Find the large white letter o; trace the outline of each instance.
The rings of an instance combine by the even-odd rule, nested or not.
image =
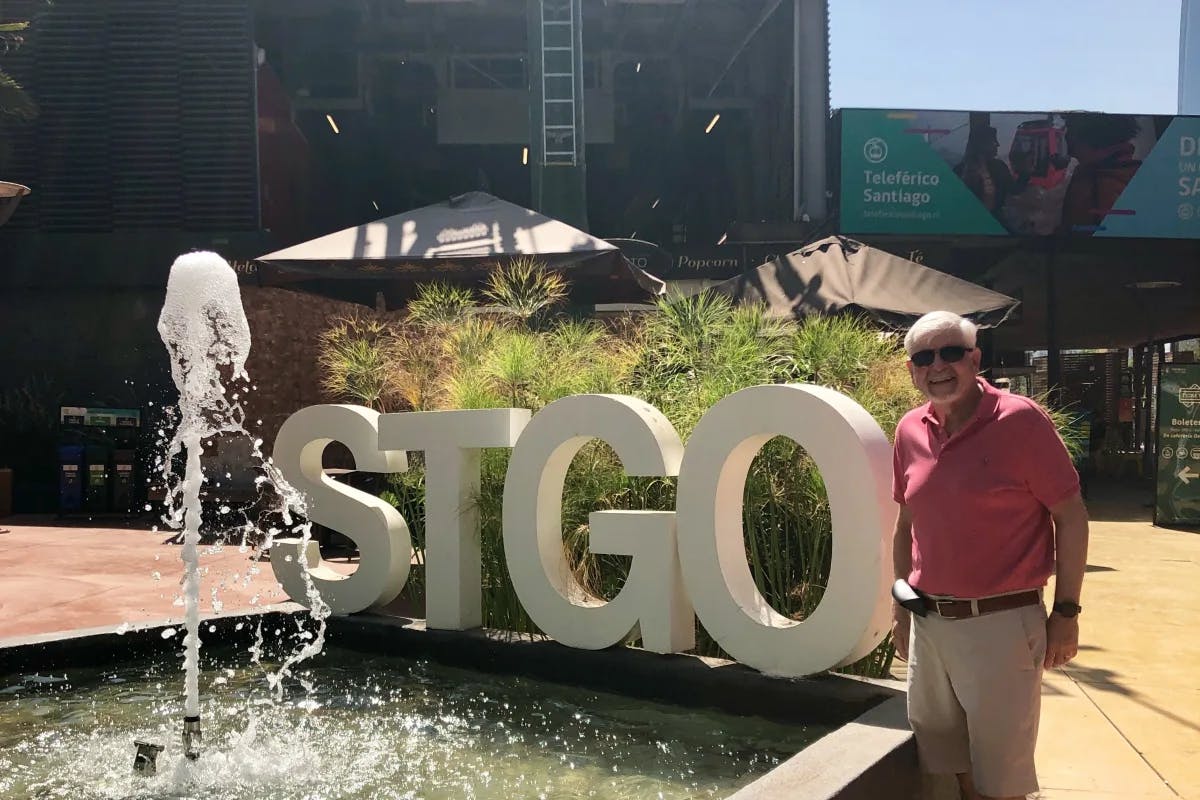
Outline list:
[[[681,565],[687,592],[706,631],[733,657],[768,674],[797,677],[850,663],[868,654],[884,637],[890,618],[888,592],[891,570],[891,529],[896,509],[891,497],[891,448],[882,430],[866,410],[845,395],[821,386],[792,384],[751,387],[722,399],[701,418],[687,444],[678,483],[677,520]],[[824,478],[832,513],[832,562],[828,585],[819,605],[803,623],[789,619],[772,609],[755,587],[747,561],[743,535],[743,496],[747,472],[760,448],[777,434],[788,437],[808,451]]]

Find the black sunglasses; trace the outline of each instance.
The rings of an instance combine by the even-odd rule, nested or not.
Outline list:
[[[939,347],[936,351],[932,349],[927,349],[915,352],[910,357],[911,362],[917,367],[927,367],[933,364],[935,359],[935,353],[946,363],[955,363],[963,359],[966,353],[971,351],[975,348],[954,345]]]

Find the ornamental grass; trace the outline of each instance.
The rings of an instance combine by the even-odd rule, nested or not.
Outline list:
[[[899,340],[851,317],[815,317],[800,321],[770,319],[759,306],[733,306],[728,299],[707,294],[661,299],[653,311],[612,325],[564,314],[565,281],[539,264],[521,264],[518,269],[496,271],[484,297],[465,300],[462,291],[436,285],[418,292],[405,317],[392,323],[337,322],[325,336],[322,360],[326,387],[334,398],[388,411],[520,407],[535,412],[562,396],[589,393],[627,394],[642,398],[664,413],[685,441],[706,409],[733,392],[759,384],[798,382],[821,384],[844,392],[866,408],[890,437],[900,416],[920,401],[908,378]],[[764,446],[752,464],[744,493],[744,537],[750,570],[761,593],[779,613],[801,621],[818,605],[828,579],[831,551],[830,509],[822,477],[805,451],[789,439],[777,436]],[[593,440],[579,452],[569,470],[562,498],[563,546],[576,577],[594,596],[610,600],[621,590],[631,558],[592,554],[588,548],[588,513],[608,509],[674,510],[676,479],[628,477],[609,445]],[[528,635],[540,633],[520,606],[507,574],[501,532],[501,502],[508,450],[483,452],[480,497],[484,626]],[[424,557],[424,474],[420,457],[410,457],[409,471],[392,476],[385,497],[402,511],[409,525],[418,557]],[[885,675],[893,652],[886,641],[874,653],[848,670],[870,675]],[[706,655],[724,655],[699,626],[696,652]],[[417,569],[408,593],[422,594]]]

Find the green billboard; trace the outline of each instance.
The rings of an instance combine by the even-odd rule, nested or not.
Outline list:
[[[1157,449],[1155,524],[1200,525],[1200,364],[1171,364],[1161,366],[1158,396]]]
[[[840,212],[842,232],[916,235],[1073,236],[1159,238],[1200,238],[1200,117],[1141,116],[1087,113],[1036,113],[849,109],[841,111]]]

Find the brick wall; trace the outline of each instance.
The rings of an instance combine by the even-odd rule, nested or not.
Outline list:
[[[247,371],[255,388],[245,404],[248,428],[263,438],[268,453],[280,426],[289,415],[306,406],[338,401],[322,392],[319,360],[319,337],[336,318],[355,314],[373,316],[376,312],[364,306],[282,288],[242,286],[242,301],[253,339]],[[263,424],[254,427],[259,418]]]

